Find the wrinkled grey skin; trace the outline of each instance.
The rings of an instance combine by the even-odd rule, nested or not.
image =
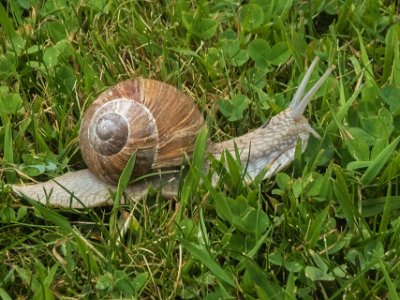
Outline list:
[[[327,78],[334,68],[332,65],[315,84],[307,94],[303,97],[305,89],[314,68],[318,61],[317,57],[312,63],[306,73],[288,108],[272,118],[262,126],[240,137],[212,145],[209,148],[212,154],[218,159],[224,151],[229,151],[235,158],[235,144],[239,151],[242,165],[247,167],[246,181],[251,181],[263,169],[268,168],[264,179],[271,177],[293,161],[296,144],[300,139],[303,152],[307,145],[310,133],[319,139],[318,133],[309,125],[307,120],[303,115],[305,108],[313,96]],[[41,203],[57,207],[71,207],[76,208],[112,205],[111,193],[116,190],[116,186],[105,183],[88,170],[88,168],[80,171],[70,172],[46,182],[30,185],[13,185],[12,189],[16,194],[33,199]],[[125,190],[125,197],[135,202],[145,197],[150,187],[161,189],[162,195],[166,198],[177,197],[179,182],[179,170],[175,173],[159,174],[128,186]]]

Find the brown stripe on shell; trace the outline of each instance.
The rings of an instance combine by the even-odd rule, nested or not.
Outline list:
[[[170,85],[153,80],[139,78],[122,82],[102,93],[88,110],[82,123],[80,137],[82,156],[91,171],[107,182],[117,182],[121,173],[132,154],[136,151],[136,161],[133,176],[139,176],[147,173],[153,169],[164,167],[179,166],[193,150],[194,142],[199,130],[203,125],[203,118],[192,100],[186,95]],[[125,117],[129,124],[129,137],[124,147],[120,152],[107,156],[96,152],[88,141],[90,122],[93,117],[98,119],[101,113],[95,113],[105,107],[115,112],[115,109],[125,113]],[[110,152],[104,150],[102,154]]]
[[[203,118],[196,106],[190,98],[174,87],[167,84],[152,80],[145,80],[141,79],[145,104],[151,110],[156,121],[158,133],[158,139],[157,154],[152,168],[179,166],[184,162],[186,155],[190,156],[193,149],[195,139],[200,129],[204,123]]]
[[[140,89],[140,85],[135,81],[125,81],[100,94],[98,98],[88,110],[82,123],[80,135],[80,140],[82,155],[90,170],[95,174],[107,182],[117,182],[121,173],[132,154],[136,152],[137,159],[133,175],[138,176],[145,174],[152,165],[156,151],[157,139],[157,134],[156,125],[152,116],[147,109],[136,100],[141,98]],[[90,140],[89,135],[91,131],[88,129],[95,127],[94,123],[104,114],[109,112],[113,113],[117,112],[122,114],[126,118],[129,125],[129,136],[126,143],[120,152],[107,156],[97,152],[90,144]]]

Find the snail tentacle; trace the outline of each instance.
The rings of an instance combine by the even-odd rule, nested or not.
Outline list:
[[[193,151],[194,141],[200,129],[204,124],[203,117],[194,104],[186,95],[170,85],[153,80],[139,78],[122,82],[102,93],[88,110],[82,122],[80,133],[80,143],[82,155],[89,169],[69,173],[43,183],[24,186],[11,186],[15,193],[26,196],[45,204],[66,207],[91,207],[112,204],[112,194],[116,189],[116,184],[124,168],[132,153],[136,153],[135,167],[132,176],[136,178],[166,168],[177,168],[184,163]],[[264,178],[269,178],[293,161],[297,143],[301,141],[302,151],[306,149],[310,133],[318,138],[319,134],[311,127],[303,114],[308,103],[335,67],[330,66],[304,97],[304,93],[312,72],[318,61],[317,57],[311,64],[305,75],[288,108],[275,116],[258,128],[242,136],[226,141],[209,145],[207,150],[218,159],[224,151],[228,151],[235,157],[235,146],[239,151],[242,165],[246,167],[246,180],[250,181],[267,168]],[[126,199],[130,198],[136,201],[145,197],[150,186],[161,189],[162,195],[168,199],[178,195],[179,171],[165,175],[146,178],[127,187],[125,191]]]
[[[309,124],[303,114],[307,105],[318,90],[326,80],[335,67],[331,65],[321,77],[311,88],[309,92],[303,97],[307,85],[319,58],[314,59],[301,82],[288,108],[266,122],[260,127],[242,136],[230,140],[215,144],[212,150],[217,159],[220,157],[223,151],[228,151],[234,156],[236,146],[240,152],[240,156],[242,165],[247,167],[248,180],[253,180],[263,169],[267,169],[263,179],[269,178],[284,168],[292,162],[294,158],[296,144],[300,139],[303,153],[307,146],[310,132],[316,139],[321,137]]]

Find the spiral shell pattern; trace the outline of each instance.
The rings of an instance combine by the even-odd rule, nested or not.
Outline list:
[[[91,171],[106,182],[113,183],[117,182],[127,162],[134,152],[136,155],[136,161],[133,176],[137,177],[161,168],[180,166],[191,153],[193,149],[195,139],[199,130],[203,126],[204,122],[201,114],[191,99],[183,93],[170,85],[153,80],[139,78],[121,82],[100,95],[88,110],[82,122],[80,134],[80,141],[82,156]]]

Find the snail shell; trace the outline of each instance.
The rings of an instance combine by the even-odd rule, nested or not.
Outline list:
[[[173,86],[154,80],[138,78],[121,82],[103,93],[96,99],[83,118],[80,134],[80,144],[83,157],[89,169],[100,178],[106,182],[111,183],[117,182],[127,162],[134,152],[136,154],[136,160],[133,175],[135,177],[143,175],[157,169],[182,165],[188,154],[192,152],[195,137],[204,123],[203,117],[191,99]]]
[[[88,110],[83,120],[80,135],[80,139],[82,155],[90,170],[86,169],[74,172],[70,172],[46,182],[32,185],[12,185],[14,192],[36,200],[42,203],[66,207],[90,207],[110,204],[110,190],[115,190],[117,181],[129,158],[136,152],[136,161],[133,176],[139,176],[158,169],[181,165],[193,149],[195,137],[204,123],[202,116],[190,99],[172,86],[157,81],[141,78],[122,82],[102,93]],[[331,65],[308,92],[304,95],[311,74],[319,59],[315,58],[303,78],[288,108],[270,119],[260,127],[242,136],[219,143],[209,145],[207,150],[217,158],[229,151],[233,157],[238,149],[242,165],[246,166],[245,181],[251,181],[263,170],[267,171],[264,175],[264,179],[270,177],[293,161],[297,142],[301,142],[302,152],[306,148],[310,133],[318,138],[318,134],[309,124],[303,113],[313,96],[335,67]],[[161,174],[152,178],[146,178],[141,182],[136,182],[125,189],[125,193],[133,200],[138,201],[146,195],[149,186],[160,188],[164,197],[169,198],[178,196],[179,171],[175,173]],[[213,183],[217,182],[218,176],[214,173]]]

